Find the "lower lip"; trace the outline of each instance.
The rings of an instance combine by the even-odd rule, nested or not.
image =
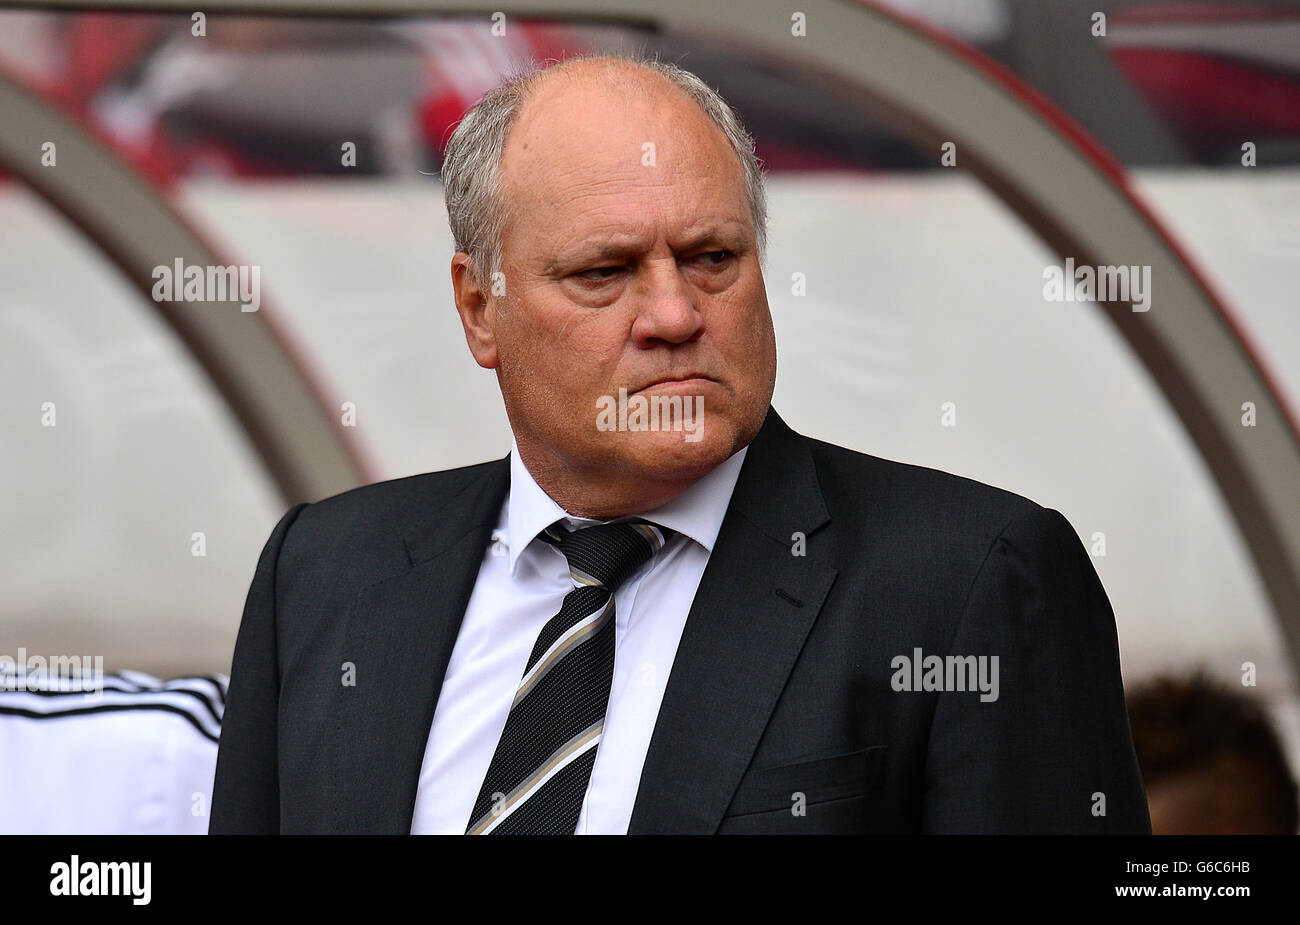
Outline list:
[[[712,380],[697,378],[692,379],[668,381],[657,383],[647,387],[641,391],[693,392],[712,382]]]

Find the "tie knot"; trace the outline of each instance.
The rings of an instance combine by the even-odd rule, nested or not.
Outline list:
[[[639,519],[614,523],[599,524],[568,531],[558,521],[544,530],[540,538],[557,546],[567,559],[573,579],[580,584],[598,586],[613,592],[672,538],[674,531]]]

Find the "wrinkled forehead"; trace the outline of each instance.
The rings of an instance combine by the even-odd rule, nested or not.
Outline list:
[[[507,139],[501,162],[502,193],[508,213],[539,226],[602,216],[615,218],[622,212],[706,209],[711,212],[733,213],[734,220],[743,221],[749,214],[743,168],[723,133],[685,92],[660,75],[595,74],[569,75],[544,82],[528,97]]]

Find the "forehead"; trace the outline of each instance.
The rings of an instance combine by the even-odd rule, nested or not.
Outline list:
[[[554,240],[587,232],[633,234],[699,225],[704,220],[751,223],[743,168],[723,133],[691,98],[661,75],[608,74],[592,68],[590,73],[558,75],[537,87],[524,105],[508,137],[501,164],[502,191],[513,219],[508,223],[506,237]]]

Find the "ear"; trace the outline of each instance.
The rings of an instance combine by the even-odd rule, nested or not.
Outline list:
[[[461,319],[468,346],[476,361],[482,368],[493,369],[497,368],[499,361],[494,333],[490,322],[490,294],[481,287],[475,277],[472,257],[463,252],[458,252],[452,257],[451,272],[455,304]]]

